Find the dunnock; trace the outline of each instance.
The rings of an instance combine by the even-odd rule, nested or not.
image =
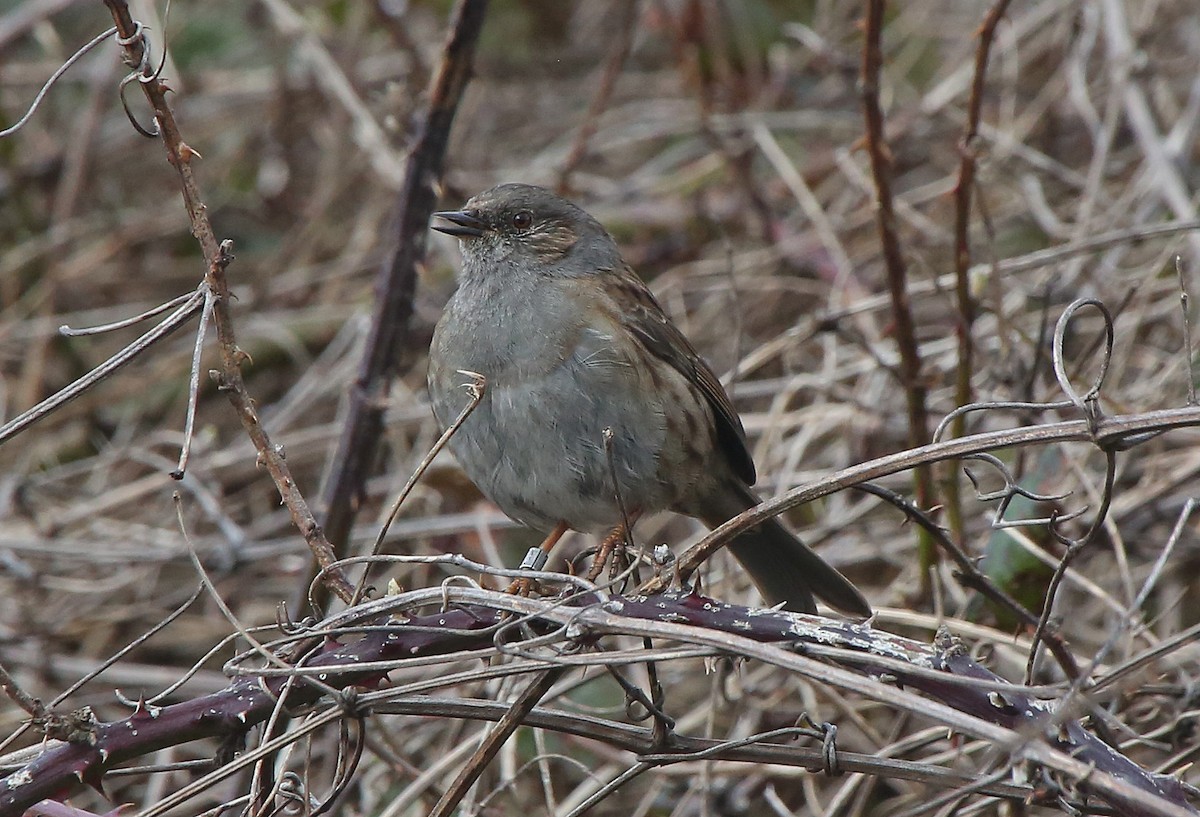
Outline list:
[[[459,284],[432,336],[428,381],[434,413],[444,428],[455,420],[471,399],[463,385],[472,371],[487,379],[482,400],[449,442],[465,472],[507,515],[535,529],[596,531],[621,525],[623,518],[668,509],[718,525],[759,502],[749,486],[757,479],[739,417],[719,381],[621,256],[614,240],[588,213],[543,188],[507,183],[475,196],[460,210],[434,214],[446,222],[434,229],[459,238],[464,262]],[[768,600],[795,611],[815,612],[814,594],[846,612],[867,617],[871,609],[859,590],[773,519],[736,537],[728,546]]]

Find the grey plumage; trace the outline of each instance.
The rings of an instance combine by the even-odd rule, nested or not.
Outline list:
[[[718,380],[623,260],[613,239],[589,214],[546,190],[528,185],[503,185],[475,196],[462,210],[440,214],[450,225],[437,228],[460,238],[464,258],[460,283],[435,331],[430,352],[429,387],[434,413],[445,428],[471,399],[463,387],[472,371],[487,379],[482,401],[449,443],[459,462],[481,491],[511,517],[544,532],[563,522],[573,529],[601,532],[622,522],[603,434],[612,430],[612,458],[622,501],[635,513],[672,509],[716,526],[758,502],[748,486],[756,479],[741,422]],[[813,593],[851,614],[869,615],[870,607],[853,585],[773,519],[728,545],[769,601],[799,611],[814,612]]]

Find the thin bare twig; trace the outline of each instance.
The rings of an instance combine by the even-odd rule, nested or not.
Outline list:
[[[45,96],[53,86],[66,72],[73,65],[95,47],[110,37],[116,32],[117,28],[113,27],[96,36],[90,41],[75,52],[59,66],[38,92],[25,114],[14,124],[0,131],[0,139],[9,136],[19,131],[36,112]]]
[[[986,16],[979,30],[974,72],[967,109],[967,120],[959,146],[960,156],[959,175],[954,189],[955,209],[955,290],[958,312],[956,330],[958,342],[958,358],[956,366],[956,405],[961,406],[972,402],[970,378],[973,370],[973,344],[972,331],[977,307],[971,292],[969,275],[971,256],[969,233],[971,210],[971,195],[974,184],[977,162],[976,143],[986,84],[986,76],[990,52],[998,25],[1006,13],[1010,0],[998,0]],[[955,428],[955,435],[962,434],[961,421]]]
[[[967,120],[959,146],[960,156],[959,172],[954,191],[955,213],[955,291],[957,310],[955,329],[958,355],[955,372],[955,406],[965,406],[973,401],[971,378],[974,372],[974,327],[977,305],[971,291],[969,272],[972,259],[969,232],[971,209],[971,196],[974,185],[977,162],[976,141],[982,110],[988,63],[996,29],[1006,13],[1010,0],[997,0],[986,16],[979,30],[974,72],[967,108]],[[961,540],[963,528],[958,483],[952,478],[945,480],[947,515],[955,538]],[[954,435],[962,435],[964,419],[955,419]]]
[[[428,109],[408,155],[394,223],[396,247],[379,270],[375,286],[375,310],[358,371],[348,397],[348,404],[340,438],[332,459],[332,471],[321,493],[324,524],[331,541],[339,548],[345,547],[357,507],[356,499],[375,460],[389,386],[400,365],[400,354],[407,344],[419,263],[425,255],[428,222],[437,198],[435,186],[441,177],[447,140],[460,99],[471,75],[474,52],[487,7],[487,0],[460,0],[454,9],[440,64],[431,84]]]
[[[371,557],[377,556],[381,553],[384,540],[389,529],[409,494],[437,455],[445,446],[466,420],[476,409],[486,393],[487,381],[483,375],[473,372],[459,372],[473,379],[464,386],[470,395],[470,399],[456,418],[445,430],[423,458],[398,495],[387,517],[381,526],[371,551]],[[350,606],[357,604],[361,600],[365,590],[371,562],[368,560],[361,576],[356,585]]]
[[[46,710],[41,701],[25,692],[4,666],[0,664],[0,687],[13,703],[32,717],[41,717]]]
[[[1181,257],[1177,255],[1175,259],[1175,266],[1179,282],[1183,337],[1183,357],[1185,365],[1185,371],[1188,405],[1195,405],[1197,401],[1196,387],[1194,369],[1192,361],[1192,340],[1189,310],[1189,296]]]
[[[926,401],[927,387],[924,377],[908,289],[906,265],[899,241],[893,198],[891,159],[884,132],[884,118],[879,99],[879,88],[883,58],[881,45],[885,0],[868,0],[861,72],[861,96],[866,128],[865,139],[876,191],[876,218],[891,301],[893,321],[907,410],[909,443],[913,449],[929,441],[929,426]],[[932,507],[936,494],[930,469],[922,467],[915,470],[917,502],[922,507]],[[919,542],[923,578],[935,557],[935,550],[922,536]]]
[[[969,272],[969,277],[982,276],[997,277],[1039,269],[1070,258],[1097,252],[1150,238],[1170,236],[1200,230],[1200,219],[1189,219],[1154,225],[1141,225],[1118,229],[1007,259],[973,265]],[[883,295],[860,298],[852,305],[827,313],[822,319],[832,322],[853,315],[880,309],[890,306],[890,295]],[[955,284],[955,274],[951,272],[933,279],[911,282],[909,289],[910,295],[929,295],[953,288]]]
[[[66,688],[45,705],[44,710],[51,710],[74,694],[135,649],[139,648],[154,635],[164,629],[181,615],[199,598],[205,587],[201,584],[183,603],[148,630],[137,637]],[[1,753],[27,730],[29,724],[25,724],[0,742]],[[10,690],[5,686],[5,692]]]
[[[540,671],[515,700],[506,714],[486,736],[481,744],[431,811],[428,817],[449,817],[475,782],[503,745],[555,683],[566,672],[566,668],[551,668]]]
[[[1115,628],[1100,648],[1095,652],[1083,677],[1087,680],[1105,660],[1123,636],[1141,622],[1140,613],[1153,588],[1160,578],[1181,537],[1185,527],[1200,501],[1195,496],[1188,499],[1178,516],[1175,525],[1162,549],[1142,587],[1130,605],[1131,615],[1123,619],[1120,626]],[[1112,679],[1120,677],[1123,668],[1113,668],[1106,679],[1096,682],[1095,689],[1109,683]],[[1070,695],[1078,694],[1083,689],[1079,680],[1073,684]],[[1069,696],[1063,703],[1069,703]]]
[[[1031,683],[1036,668],[1040,645],[1050,624],[1055,596],[1068,568],[1077,555],[1090,544],[1094,542],[1103,525],[1111,503],[1116,470],[1116,453],[1111,450],[1105,450],[1106,466],[1105,479],[1101,495],[1101,504],[1090,527],[1082,537],[1069,542],[1068,546],[1055,571],[1047,588],[1043,608],[1036,628],[1033,635],[1025,671],[1025,683]],[[1056,529],[1052,523],[1050,527],[1052,534]]]
[[[975,590],[1000,607],[1009,611],[1027,626],[1033,628],[1039,624],[1039,618],[989,578],[976,564],[928,515],[898,494],[873,484],[864,484],[855,486],[859,490],[875,495],[889,502],[923,527],[931,537],[956,564],[958,571],[958,577],[964,586]],[[1043,632],[1043,639],[1068,678],[1075,679],[1081,675],[1078,663],[1061,637],[1056,632]]]
[[[602,70],[600,80],[579,128],[560,170],[557,186],[558,192],[565,195],[570,187],[570,177],[585,156],[589,141],[595,134],[599,119],[609,104],[618,78],[631,49],[634,34],[640,14],[640,0],[622,0],[617,4],[620,17],[617,22],[615,39],[608,58]]]
[[[79,337],[105,333],[133,326],[170,309],[176,308],[196,297],[198,293],[190,292],[178,296],[166,302],[150,308],[134,316],[105,324],[79,328],[73,328],[65,324],[59,327],[58,332],[65,337]]]
[[[142,27],[133,20],[125,0],[105,0],[117,26],[126,64],[136,68],[143,91],[153,110],[169,163],[177,171],[192,232],[199,244],[206,264],[205,285],[214,293],[213,314],[222,364],[218,377],[220,387],[227,395],[258,454],[258,460],[266,466],[295,524],[320,563],[326,566],[334,561],[333,551],[290,473],[281,448],[273,443],[260,422],[254,402],[247,392],[240,369],[246,354],[238,348],[229,305],[231,297],[225,271],[231,260],[228,244],[217,241],[191,165],[198,153],[185,143],[166,98],[167,86],[144,63],[147,50]],[[352,596],[353,587],[340,572],[331,571],[326,578],[334,592],[347,601]]]
[[[215,294],[212,289],[205,287],[204,305],[201,311],[195,339],[188,385],[188,397],[182,443],[178,462],[171,475],[174,479],[181,480],[185,474],[190,455],[200,388],[202,354],[210,317],[215,303]]]
[[[182,326],[200,309],[205,300],[203,285],[201,289],[193,293],[172,313],[160,323],[133,343],[118,352],[85,375],[11,420],[0,427],[0,445],[25,429],[79,396],[96,384],[132,361],[149,348]]]
[[[1117,415],[1101,419],[1093,426],[1086,420],[1075,420],[975,434],[888,455],[837,471],[814,483],[801,486],[764,502],[723,523],[686,551],[678,560],[680,575],[686,577],[737,534],[787,510],[863,482],[870,481],[920,465],[962,458],[971,454],[1036,443],[1069,442],[1093,442],[1102,448],[1121,445],[1124,441],[1177,428],[1200,425],[1200,407],[1190,406],[1131,415]],[[655,577],[644,583],[640,592],[652,592],[665,588],[665,578]]]

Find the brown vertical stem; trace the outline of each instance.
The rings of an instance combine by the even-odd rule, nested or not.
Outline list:
[[[404,183],[399,195],[395,220],[396,246],[376,277],[375,311],[358,373],[350,392],[348,411],[321,500],[328,537],[337,549],[344,549],[358,506],[358,500],[379,447],[386,397],[391,379],[398,373],[400,352],[407,346],[418,268],[425,255],[428,221],[436,203],[435,182],[441,178],[446,147],[456,110],[472,72],[474,53],[487,8],[487,0],[461,0],[455,8],[437,72],[431,83],[428,109],[407,160]]]
[[[608,107],[618,78],[631,50],[637,21],[640,13],[640,2],[636,0],[621,0],[618,4],[620,15],[616,28],[617,32],[612,49],[600,76],[600,80],[559,174],[557,189],[560,194],[566,195],[570,189],[570,177],[586,155],[589,142],[597,130],[599,118]]]
[[[988,62],[997,27],[1007,10],[1010,0],[997,0],[979,28],[973,78],[967,111],[967,120],[960,145],[960,162],[958,178],[954,192],[955,214],[955,289],[957,310],[956,333],[958,358],[956,367],[955,406],[967,405],[973,401],[971,378],[974,362],[973,324],[977,314],[977,305],[971,293],[968,275],[972,259],[969,237],[972,192],[977,165],[976,142],[981,113]],[[956,479],[948,472],[944,492],[951,529],[955,538],[961,539],[961,511]],[[965,415],[961,415],[952,422],[951,433],[955,436],[962,436],[965,426]]]
[[[429,814],[429,817],[450,817],[468,791],[503,746],[534,708],[550,690],[554,683],[567,672],[567,667],[552,667],[540,671],[520,694],[506,714],[486,736],[478,749],[460,771],[455,780]]]
[[[910,447],[916,448],[929,441],[926,387],[907,287],[907,272],[897,233],[891,181],[891,160],[884,134],[884,120],[879,101],[879,85],[882,63],[881,39],[885,0],[868,0],[863,53],[861,91],[866,129],[866,142],[876,193],[877,222],[883,253],[896,339],[900,360],[899,373],[906,399]],[[926,509],[933,504],[935,495],[931,471],[927,466],[915,470],[917,503]],[[922,584],[927,580],[927,567],[933,563],[936,552],[926,535],[920,534]]]

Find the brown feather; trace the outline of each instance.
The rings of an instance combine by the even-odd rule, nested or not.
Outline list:
[[[616,296],[623,307],[619,314],[623,324],[646,350],[679,372],[700,391],[712,409],[716,424],[716,438],[734,473],[748,486],[756,481],[755,465],[747,448],[744,427],[728,395],[713,372],[682,333],[670,320],[645,284],[626,266],[617,277],[622,292]]]

